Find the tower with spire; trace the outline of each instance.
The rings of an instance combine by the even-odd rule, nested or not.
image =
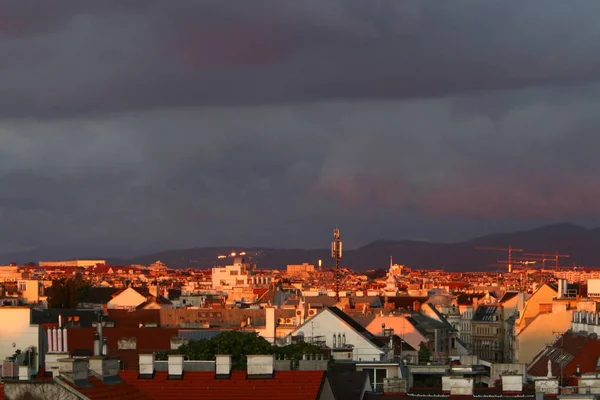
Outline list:
[[[390,256],[390,262],[388,274],[386,284],[386,292],[397,292],[397,283],[394,274],[394,268],[392,256]]]

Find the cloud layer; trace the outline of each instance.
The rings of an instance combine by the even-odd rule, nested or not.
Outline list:
[[[235,244],[289,246],[327,246],[332,225],[342,226],[352,247],[382,237],[445,240],[569,219],[592,224],[599,220],[597,139],[600,57],[596,52],[600,31],[596,19],[600,6],[588,1],[456,1],[450,5],[435,1],[367,2],[350,0],[225,2],[220,1],[182,2],[104,2],[94,5],[66,1],[50,7],[24,1],[7,1],[0,5],[0,184],[1,252],[41,246],[129,247],[132,252],[183,246]]]

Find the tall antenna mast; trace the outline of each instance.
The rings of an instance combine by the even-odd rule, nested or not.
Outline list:
[[[337,227],[334,231],[334,240],[331,245],[331,253],[332,257],[335,261],[335,294],[336,302],[339,302],[340,298],[339,294],[340,286],[340,261],[342,257],[342,242],[340,239],[340,231]]]

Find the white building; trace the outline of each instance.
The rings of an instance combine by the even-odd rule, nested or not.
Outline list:
[[[115,295],[107,304],[107,309],[134,309],[138,308],[151,309],[165,309],[172,308],[172,303],[163,297],[152,295],[145,296],[133,288],[130,287]]]
[[[106,260],[70,260],[66,261],[41,261],[37,264],[41,267],[77,267],[88,268],[92,266],[101,265],[106,265]]]
[[[272,278],[267,276],[258,276],[253,274],[253,266],[250,264],[245,262],[243,258],[239,257],[234,259],[234,264],[223,267],[216,267],[212,268],[212,290],[230,290],[235,287],[242,288],[246,288],[257,285],[268,285],[272,282]]]
[[[0,307],[0,319],[2,322],[0,325],[0,359],[4,359],[13,355],[18,350],[24,351],[32,346],[39,351],[40,335],[40,330],[38,326],[31,324],[31,311],[29,307]]]
[[[307,342],[318,344],[324,344],[335,352],[342,350],[341,352],[347,359],[357,361],[387,361],[392,353],[385,344],[378,339],[372,334],[342,311],[335,307],[326,307],[314,316],[295,329],[290,335],[290,340],[301,340]]]

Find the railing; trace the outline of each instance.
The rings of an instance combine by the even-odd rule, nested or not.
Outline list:
[[[310,337],[298,335],[299,336],[291,336],[291,342],[292,344],[297,343],[307,343],[316,345],[320,346],[324,346],[326,342],[326,337],[324,336],[316,336]]]

